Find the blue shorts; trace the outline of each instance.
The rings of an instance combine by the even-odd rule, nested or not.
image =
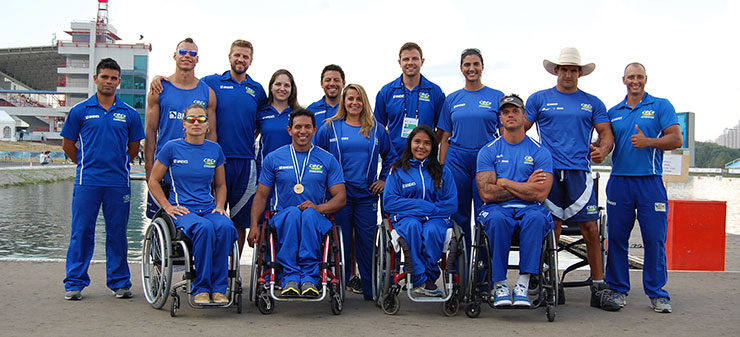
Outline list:
[[[227,191],[227,203],[231,220],[237,228],[246,228],[250,226],[250,218],[252,202],[257,188],[258,171],[256,165],[255,160],[251,159],[231,158],[227,158],[224,166]]]
[[[571,170],[563,170],[555,169],[553,173],[553,184],[547,199],[544,204],[550,211],[555,219],[559,221],[582,222],[599,220],[599,212],[593,178],[589,171]]]

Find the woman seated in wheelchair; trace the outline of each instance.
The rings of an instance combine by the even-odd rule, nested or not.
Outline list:
[[[500,118],[504,128],[503,135],[482,148],[478,154],[476,182],[483,204],[477,219],[483,226],[489,239],[492,271],[490,283],[494,285],[490,295],[494,306],[517,306],[528,307],[531,305],[528,295],[530,274],[538,275],[540,258],[544,238],[553,228],[552,218],[549,211],[542,204],[548,195],[553,180],[551,155],[546,149],[525,134],[524,125],[525,115],[523,102],[516,94],[501,98]],[[512,235],[517,227],[520,227],[519,278],[514,289],[513,300],[506,282],[509,252],[511,247]]]
[[[390,175],[387,179],[383,197],[384,211],[388,213],[398,235],[397,241],[404,251],[406,258],[406,272],[412,275],[413,293],[423,296],[442,296],[443,292],[434,284],[441,274],[437,261],[441,258],[447,229],[453,226],[449,218],[456,211],[457,205],[456,189],[453,177],[448,169],[442,167],[437,158],[438,144],[431,128],[425,125],[421,125],[412,130],[400,159],[393,164]]]
[[[314,114],[310,111],[302,108],[290,112],[287,131],[292,137],[292,143],[279,148],[268,154],[264,159],[257,189],[252,205],[250,230],[247,239],[252,248],[259,237],[259,222],[265,209],[267,199],[273,189],[275,190],[271,202],[271,210],[277,212],[270,220],[270,225],[276,229],[279,248],[276,259],[283,269],[280,276],[283,296],[297,296],[316,297],[320,295],[318,288],[321,239],[333,226],[325,216],[341,209],[345,205],[346,197],[343,173],[336,159],[328,152],[312,144],[312,138],[316,131]],[[327,194],[333,196],[325,202]]]
[[[229,256],[237,236],[236,229],[224,210],[226,191],[224,167],[225,157],[220,146],[216,143],[205,139],[209,124],[206,110],[202,105],[193,104],[184,111],[183,124],[186,137],[167,142],[159,152],[149,178],[148,185],[150,191],[164,211],[172,218],[176,227],[181,229],[193,244],[193,254],[196,273],[192,286],[193,301],[197,304],[208,304],[212,301],[216,304],[225,304],[230,302],[225,294],[227,289]],[[165,196],[159,183],[165,174],[169,175],[172,181],[172,188],[168,200]],[[211,192],[211,182],[215,183],[215,199]]]

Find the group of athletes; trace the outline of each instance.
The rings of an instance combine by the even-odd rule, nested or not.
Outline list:
[[[192,291],[195,303],[227,303],[227,262],[232,245],[238,240],[240,250],[256,242],[266,210],[273,213],[268,222],[277,230],[281,291],[284,296],[317,296],[320,238],[331,228],[330,213],[343,232],[346,262],[354,255],[360,276],[345,274],[351,289],[372,300],[371,264],[379,204],[393,222],[401,243],[410,253],[413,292],[427,296],[442,296],[436,284],[445,233],[454,221],[462,227],[469,247],[472,210],[492,241],[491,299],[495,306],[529,306],[528,287],[530,275],[538,273],[542,240],[552,229],[559,236],[562,221],[578,224],[586,242],[592,281],[590,305],[614,312],[625,306],[630,287],[627,258],[628,240],[637,215],[646,251],[642,285],[656,312],[671,312],[666,269],[667,196],[661,177],[663,151],[681,147],[682,138],[674,108],[667,100],[646,94],[647,73],[641,63],[631,63],[624,69],[625,99],[610,110],[595,96],[578,89],[578,79],[594,71],[594,63],[583,64],[576,48],[563,48],[557,61],[544,60],[545,70],[557,77],[556,86],[534,93],[526,100],[483,85],[484,58],[478,49],[464,49],[459,62],[466,86],[448,95],[420,73],[424,60],[421,48],[411,41],[400,48],[398,61],[403,74],[377,92],[374,111],[362,85],[346,84],[343,69],[331,63],[320,72],[324,97],[303,109],[298,103],[296,83],[290,71],[281,68],[272,75],[267,91],[247,74],[255,50],[250,42],[236,39],[229,51],[230,70],[198,79],[193,73],[198,60],[198,46],[188,37],[177,44],[173,57],[177,66],[173,75],[153,78],[147,100],[145,129],[135,111],[115,96],[121,69],[113,59],[100,60],[94,77],[98,93],[71,109],[62,131],[64,151],[78,164],[73,201],[72,233],[67,256],[65,298],[77,301],[90,281],[87,272],[92,252],[95,221],[102,202],[106,225],[107,286],[120,298],[132,297],[126,238],[130,197],[129,160],[135,156],[144,137],[146,173],[149,190],[148,216],[162,208],[192,241],[196,272]],[[601,163],[613,149],[612,170],[607,189],[609,260],[603,274],[597,222],[599,211],[589,162]],[[505,280],[512,234],[520,228],[520,269],[512,294]],[[536,123],[539,142],[525,134]],[[599,138],[592,142],[594,128]]]

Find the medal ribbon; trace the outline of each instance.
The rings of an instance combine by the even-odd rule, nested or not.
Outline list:
[[[291,158],[293,162],[295,175],[296,175],[297,184],[302,184],[302,179],[312,151],[314,147],[312,144],[305,159],[304,160],[303,165],[299,173],[298,168],[298,162],[296,152],[292,144],[291,143],[290,148]]]

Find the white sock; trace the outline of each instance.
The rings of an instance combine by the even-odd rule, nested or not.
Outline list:
[[[602,279],[603,280],[593,280],[592,283],[595,284],[603,283],[606,282]]]
[[[528,288],[529,286],[530,274],[528,273],[524,274],[520,274],[517,283],[518,284]]]
[[[494,289],[499,288],[497,287],[504,286],[505,288],[506,284],[506,280],[504,280],[500,281],[494,282]]]

